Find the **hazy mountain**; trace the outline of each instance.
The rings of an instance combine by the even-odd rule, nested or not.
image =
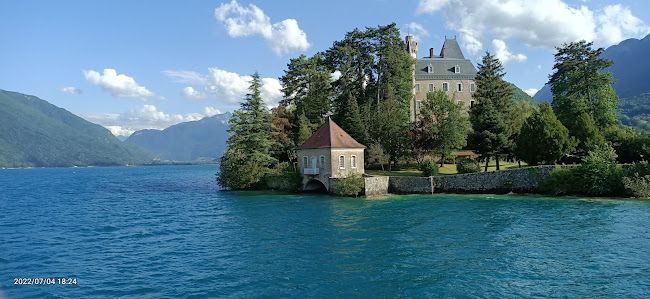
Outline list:
[[[61,108],[55,106],[37,97],[9,91],[0,90],[0,167],[38,167],[99,166],[150,163],[153,159],[153,154],[135,145],[123,144],[106,129],[99,125],[91,123]]]
[[[602,53],[602,57],[613,61],[615,63],[607,70],[612,72],[615,82],[613,86],[619,98],[627,98],[636,97],[644,93],[650,93],[650,84],[648,84],[648,78],[650,78],[650,61],[647,57],[650,52],[650,34],[641,40],[635,39],[629,39],[608,48]],[[552,102],[552,93],[548,84],[535,94],[534,98],[540,102],[545,101]]]
[[[514,84],[510,83],[511,87],[513,91],[513,99],[516,101],[522,101],[530,103],[528,104],[536,105],[538,104],[535,99],[522,90]]]
[[[232,117],[231,113],[226,113],[204,118],[198,121],[186,122],[171,126],[163,130],[152,130],[154,129],[136,131],[123,142],[136,144],[154,153],[160,158],[164,160],[181,161],[212,160],[220,158],[226,149],[226,142],[228,138],[228,120]]]

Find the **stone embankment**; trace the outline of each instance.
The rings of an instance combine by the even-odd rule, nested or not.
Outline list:
[[[429,177],[364,177],[365,182],[364,193],[365,196],[373,196],[382,195],[390,193],[395,194],[431,194],[435,192],[440,193],[506,193],[510,192],[521,193],[539,193],[542,182],[550,175],[550,172],[557,166],[540,166],[533,167],[496,171],[451,175],[444,175]]]

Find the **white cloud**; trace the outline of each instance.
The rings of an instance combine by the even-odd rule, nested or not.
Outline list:
[[[143,105],[132,109],[123,113],[119,113],[93,114],[83,115],[83,118],[91,122],[99,124],[107,128],[116,136],[120,135],[127,136],[138,130],[147,129],[164,129],[170,126],[183,122],[194,121],[199,120],[205,117],[213,116],[217,114],[221,114],[218,109],[211,107],[207,107],[203,108],[202,113],[176,114],[172,114],[161,111],[154,105]]]
[[[527,60],[527,56],[522,54],[513,54],[508,48],[504,41],[496,39],[492,40],[492,45],[495,57],[497,58],[504,64],[511,61],[516,62],[523,62]]]
[[[219,114],[221,114],[220,110],[213,107],[204,107],[203,112],[203,114],[207,117],[213,116]]]
[[[60,90],[60,92],[73,95],[81,94],[82,92],[81,90],[75,87],[62,87]]]
[[[404,36],[409,35],[413,36],[416,41],[421,41],[423,36],[429,36],[429,33],[422,25],[415,22],[412,22],[408,24],[405,24],[405,30],[402,30],[402,33]]]
[[[127,137],[134,133],[135,131],[136,130],[120,127],[122,126],[106,126],[105,128],[109,130],[114,136],[123,136]]]
[[[199,84],[203,85],[208,93],[214,96],[226,106],[234,107],[241,103],[248,91],[252,77],[247,75],[242,76],[237,73],[224,70],[217,68],[208,68],[208,74],[204,75],[196,72],[167,70],[162,72],[176,82],[184,83]],[[282,87],[278,79],[274,78],[261,78],[262,87],[261,94],[263,101],[269,106],[276,106],[278,102],[282,99]]]
[[[136,98],[144,100],[155,95],[145,87],[137,84],[133,78],[123,74],[118,75],[115,69],[103,69],[103,75],[93,70],[83,72],[86,80],[95,85],[99,86],[103,89],[109,92],[115,97]]]
[[[188,99],[203,99],[207,98],[207,95],[194,89],[193,87],[188,86],[184,88],[182,92],[183,96]]]
[[[247,7],[242,6],[234,0],[229,3],[222,3],[219,7],[215,9],[215,15],[216,19],[224,24],[229,36],[234,37],[242,37],[259,34],[266,40],[270,48],[278,55],[289,52],[295,49],[305,51],[311,46],[307,39],[306,33],[300,29],[295,19],[286,19],[278,23],[271,24],[270,19],[260,8],[252,4]]]
[[[641,20],[633,15],[629,8],[619,5],[609,5],[599,10],[592,10],[584,4],[578,7],[567,4],[564,0],[539,0],[535,1],[519,0],[420,0],[416,13],[434,13],[440,10],[444,10],[446,25],[449,29],[458,31],[460,35],[460,40],[470,53],[476,56],[482,53],[482,44],[487,34],[492,35],[490,39],[511,40],[522,43],[534,48],[540,47],[552,50],[564,43],[581,40],[594,41],[596,46],[608,46],[619,42],[627,38],[644,36],[650,32],[650,27]]]
[[[524,92],[531,96],[531,97],[535,95],[538,91],[539,90],[535,88],[532,88],[524,90]]]
[[[339,70],[337,70],[332,73],[331,74],[331,81],[333,82],[339,80],[342,74]]]

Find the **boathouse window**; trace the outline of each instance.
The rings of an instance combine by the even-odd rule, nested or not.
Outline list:
[[[415,84],[415,92],[420,92],[420,84],[418,83],[419,84]]]
[[[433,92],[434,90],[434,84],[429,84],[428,92],[429,90],[429,92]]]
[[[462,92],[462,83],[458,83],[457,86],[457,90],[458,92]]]
[[[442,90],[446,92],[449,90],[449,83],[445,82],[443,83],[442,84]]]
[[[320,157],[320,166],[321,168],[325,168],[325,157],[326,156],[322,155]]]
[[[351,157],[351,168],[356,168],[356,157],[357,156],[353,155]]]
[[[342,155],[340,156],[339,157],[339,168],[341,169],[345,169],[345,159],[343,155]]]
[[[475,91],[475,85],[476,84],[472,83],[470,85],[470,91],[473,92]]]
[[[303,156],[303,166],[304,170],[306,168],[308,168],[308,158],[307,156]]]

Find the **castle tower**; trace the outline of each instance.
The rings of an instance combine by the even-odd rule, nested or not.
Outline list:
[[[411,58],[417,58],[418,47],[418,43],[415,40],[413,36],[409,35],[405,38],[406,47],[406,51],[413,57]]]

